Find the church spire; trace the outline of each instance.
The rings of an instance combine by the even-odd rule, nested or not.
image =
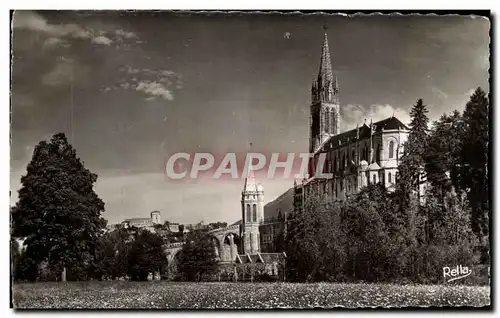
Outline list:
[[[257,191],[257,184],[255,178],[255,176],[253,170],[250,169],[246,178],[245,177],[245,182],[243,192],[253,192]]]
[[[251,161],[247,163],[247,167],[245,167],[246,173],[244,185],[243,192],[253,192],[257,191],[257,185],[254,173],[252,169],[250,169],[251,163]],[[252,144],[250,141],[249,148],[249,152],[247,153],[247,158],[253,159],[252,158],[248,156],[248,153],[252,153]]]
[[[310,127],[309,146],[310,152],[315,152],[321,144],[322,144],[330,137],[340,133],[340,114],[339,91],[337,78],[333,71],[329,49],[327,27],[324,25],[324,37],[319,66],[318,77],[314,79],[311,91],[310,122]]]
[[[321,58],[320,63],[318,77],[318,83],[321,86],[326,87],[330,84],[334,84],[334,79],[331,62],[328,41],[327,26],[326,28],[326,24],[323,28],[324,30],[324,38],[323,42]]]

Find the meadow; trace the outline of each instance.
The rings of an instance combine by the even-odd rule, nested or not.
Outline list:
[[[317,307],[328,308],[342,307],[347,308],[372,307],[426,307],[459,306],[480,307],[490,305],[490,286],[435,285],[412,285],[349,283],[313,283],[309,284],[283,283],[186,283],[161,281],[139,282],[117,281],[59,282],[14,284],[12,293],[14,309],[117,309],[121,308],[140,309],[261,309],[284,308],[313,308]]]

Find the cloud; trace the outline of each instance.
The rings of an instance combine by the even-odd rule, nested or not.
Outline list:
[[[109,46],[112,42],[112,40],[105,36],[101,36],[103,35],[92,38],[91,42],[96,44],[100,44]]]
[[[356,128],[356,124],[362,125],[366,122],[368,125],[371,119],[374,122],[393,116],[397,117],[400,121],[407,125],[410,123],[410,117],[408,112],[404,109],[388,105],[381,105],[375,104],[368,107],[359,105],[349,104],[341,107],[341,131],[347,131]]]
[[[141,91],[147,94],[148,95],[150,95],[148,100],[151,100],[152,97],[160,97],[166,100],[172,101],[174,98],[172,92],[166,88],[163,84],[156,82],[141,81],[135,88],[137,91]]]
[[[181,76],[173,71],[167,70],[154,70],[146,68],[140,69],[127,65],[120,70],[125,73],[122,80],[116,85],[112,87],[108,86],[103,88],[104,93],[113,90],[118,89],[133,90],[147,94],[146,100],[149,101],[155,100],[159,98],[170,101],[174,100],[173,90],[176,89],[178,90],[182,88],[182,83],[180,80]]]
[[[119,29],[114,33],[120,38],[128,38],[126,39],[138,38],[136,34],[132,32],[128,32],[123,30],[124,29]]]
[[[91,30],[87,30],[75,24],[57,24],[59,25],[50,24],[40,15],[30,11],[17,11],[14,13],[13,24],[13,29],[24,29],[34,31],[42,32],[55,37],[70,36],[76,38],[80,38],[87,39],[91,37]]]
[[[66,37],[78,39],[90,39],[92,43],[110,46],[109,45],[113,42],[109,37],[105,36],[106,32],[95,30],[91,28],[85,28],[79,25],[71,23],[51,24],[43,17],[35,12],[27,11],[16,11],[13,20],[13,29],[21,29],[44,33],[51,38],[47,44],[53,44],[62,43],[61,38]],[[131,32],[126,32],[122,30],[123,36],[131,37],[134,34]]]

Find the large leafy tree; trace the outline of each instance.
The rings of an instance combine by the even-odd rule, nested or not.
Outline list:
[[[424,207],[430,230],[434,227],[437,222],[441,222],[445,213],[445,199],[450,192],[459,188],[460,165],[460,153],[462,146],[465,126],[462,116],[459,111],[455,111],[449,115],[443,114],[440,119],[435,122],[429,136],[428,146],[425,153],[425,169],[427,178],[432,190],[427,192],[432,195],[431,202]]]
[[[27,167],[27,174],[21,178],[22,187],[19,191],[19,200],[12,210],[12,236],[25,238],[27,256],[36,262],[48,261],[50,265],[62,269],[77,263],[88,262],[93,255],[97,239],[107,222],[100,216],[104,209],[104,204],[94,191],[93,186],[97,179],[97,175],[85,168],[82,161],[76,156],[76,151],[68,142],[63,132],[53,135],[50,141],[42,141],[35,147],[31,161]]]
[[[100,237],[96,248],[95,259],[92,268],[94,277],[99,279],[106,278],[117,278],[125,276],[127,273],[128,259],[128,253],[130,242],[134,239],[130,229],[128,229],[121,226],[115,230]]]
[[[342,222],[347,245],[347,260],[346,273],[350,276],[369,281],[380,280],[384,278],[384,264],[387,264],[387,249],[389,245],[389,238],[383,216],[381,212],[386,210],[387,198],[384,187],[380,185],[370,185],[362,190],[348,201],[342,215]]]
[[[10,252],[11,274],[11,278],[16,279],[17,275],[16,276],[17,272],[19,261],[21,254],[19,243],[16,239],[12,238],[11,237],[10,246]]]
[[[428,145],[425,155],[425,164],[427,179],[439,197],[442,203],[446,193],[452,190],[453,185],[456,189],[458,185],[458,180],[460,160],[460,150],[462,146],[465,126],[462,115],[457,110],[449,115],[442,115],[440,119],[434,123],[434,126],[430,133]]]
[[[485,93],[481,88],[477,88],[470,98],[463,115],[466,128],[460,157],[462,170],[461,175],[461,189],[466,191],[471,207],[471,221],[473,230],[479,238],[488,237],[488,226],[489,200],[488,172],[489,138],[488,129],[489,131],[488,118],[489,100]]]
[[[127,274],[130,276],[132,280],[147,280],[149,273],[159,272],[166,264],[167,260],[167,256],[163,248],[164,242],[162,237],[158,234],[152,233],[147,230],[138,230],[134,240],[129,243],[127,259]]]
[[[211,237],[203,230],[196,230],[191,232],[187,235],[186,242],[180,253],[177,269],[184,279],[191,281],[200,281],[216,272],[217,266],[216,256],[214,246]]]
[[[289,221],[289,228],[287,236],[286,248],[287,260],[287,270],[288,280],[303,281],[313,281],[318,277],[322,262],[322,257],[320,243],[318,240],[318,232],[321,227],[321,221],[319,217],[320,211],[325,208],[322,198],[313,192],[306,199],[303,210],[296,214],[293,219]]]

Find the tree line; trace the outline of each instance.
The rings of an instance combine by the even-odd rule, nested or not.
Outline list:
[[[484,91],[480,87],[472,94],[463,114],[456,110],[450,114],[443,114],[430,129],[427,108],[422,99],[417,100],[410,113],[411,119],[409,138],[404,146],[394,191],[390,192],[381,184],[370,184],[342,202],[326,202],[317,195],[308,196],[302,210],[290,219],[285,243],[288,279],[294,281],[316,281],[320,280],[341,281],[390,281],[430,283],[442,282],[442,267],[459,265],[470,266],[480,264],[489,265],[489,218],[490,210],[488,178],[489,132],[488,120],[489,102]],[[426,192],[422,192],[420,187],[427,184]]]

